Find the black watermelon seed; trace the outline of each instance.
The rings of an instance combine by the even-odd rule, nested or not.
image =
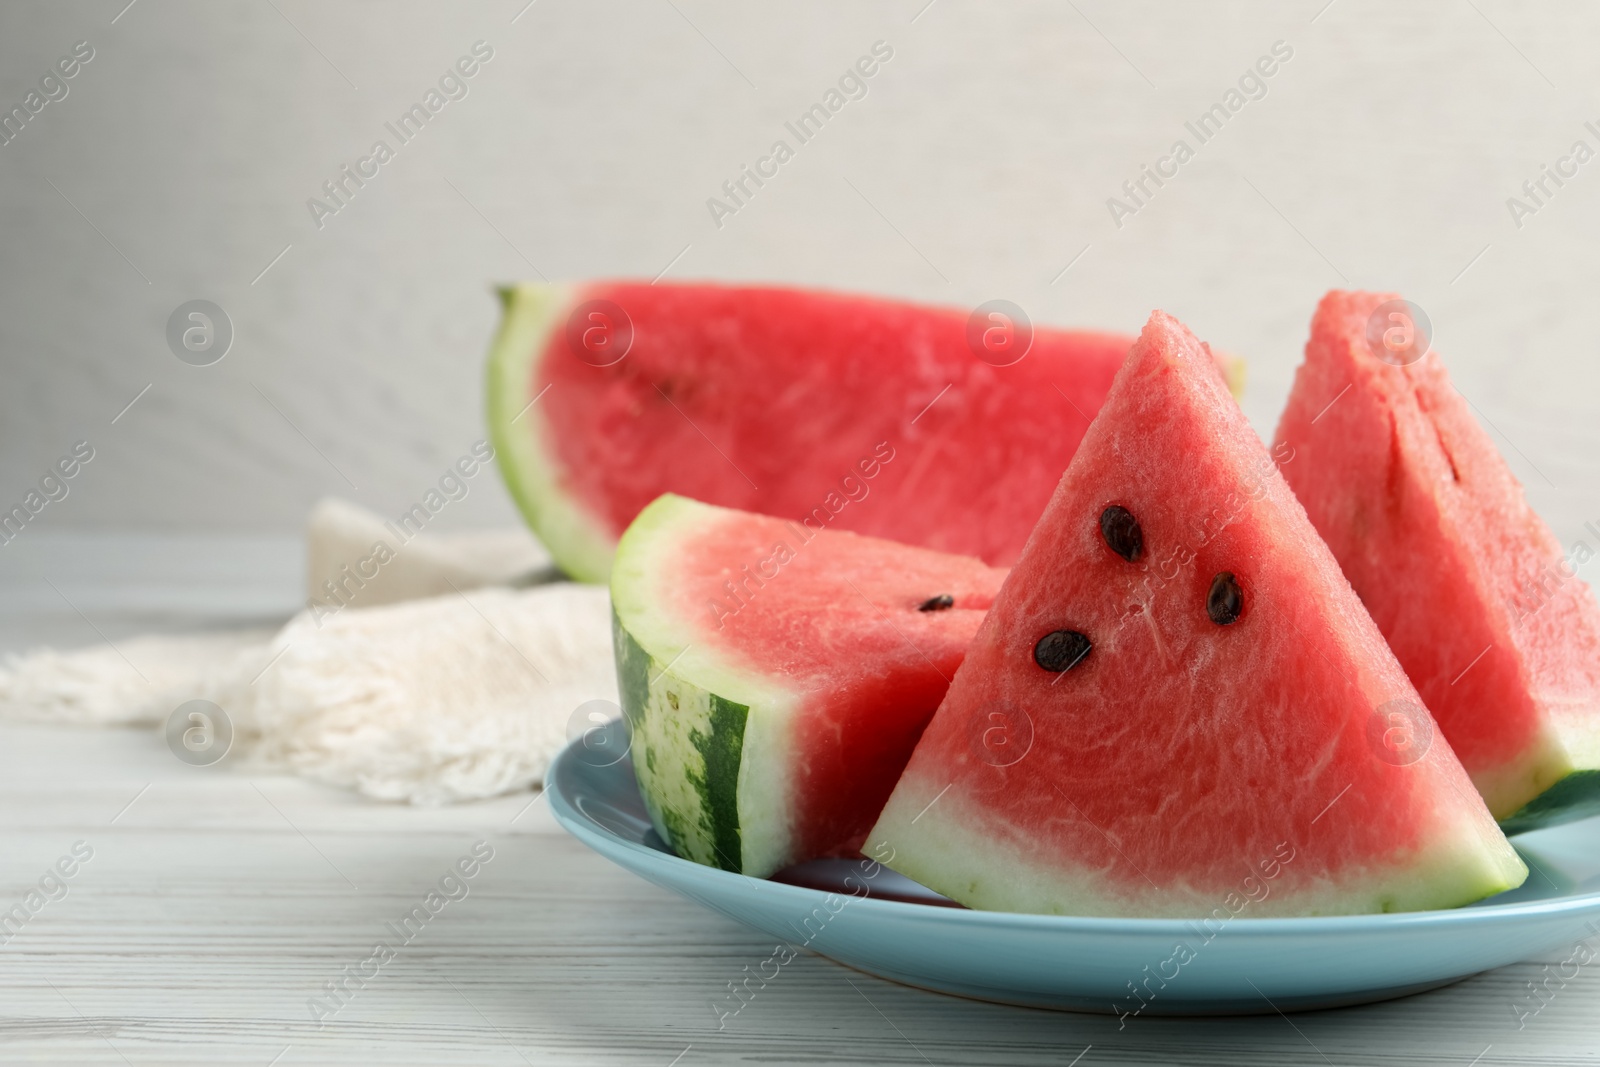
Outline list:
[[[1231,624],[1239,618],[1242,610],[1242,591],[1233,572],[1220,572],[1214,578],[1207,597],[1206,606],[1207,614],[1213,622],[1219,625]]]
[[[1099,521],[1102,535],[1108,546],[1121,557],[1130,562],[1137,561],[1143,553],[1142,529],[1137,519],[1126,509],[1118,505],[1110,505],[1102,513]]]
[[[1068,630],[1050,632],[1038,641],[1034,650],[1034,661],[1045,670],[1058,673],[1072,669],[1090,653],[1092,646],[1088,637],[1080,632]]]
[[[924,601],[917,610],[924,612],[940,611],[954,607],[954,597],[949,594],[941,594]]]

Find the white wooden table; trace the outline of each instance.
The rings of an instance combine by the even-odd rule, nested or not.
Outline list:
[[[1285,1017],[1129,1020],[1008,1008],[924,993],[860,975],[819,957],[803,956],[720,1033],[708,1006],[737,975],[772,950],[764,937],[618,870],[559,831],[536,793],[440,810],[384,805],[287,777],[256,777],[180,764],[153,732],[0,725],[0,912],[13,907],[80,840],[94,854],[0,951],[0,1063],[104,1064],[615,1064],[692,1067],[702,1064],[1229,1064],[1593,1064],[1600,1060],[1600,977],[1589,967],[1519,1032],[1510,1005],[1541,965],[1530,961],[1402,1002]],[[84,643],[150,626],[236,621],[293,606],[293,543],[167,544],[87,539],[36,545],[0,560],[0,649],[39,638]],[[478,840],[494,848],[493,860],[321,1028],[307,1003],[372,948]],[[49,576],[78,606],[67,608],[40,579]]]

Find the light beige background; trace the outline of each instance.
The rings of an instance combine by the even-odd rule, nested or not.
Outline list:
[[[1600,9],[1576,3],[1169,3],[961,3],[956,0],[752,5],[691,0],[410,3],[99,1],[0,7],[0,101],[10,107],[76,41],[89,40],[96,57],[0,156],[0,503],[10,506],[75,439],[91,440],[98,457],[26,535],[86,529],[292,535],[316,496],[338,492],[389,513],[411,504],[482,431],[481,359],[496,318],[491,282],[533,275],[747,279],[866,289],[964,306],[1005,296],[1042,321],[1135,330],[1153,306],[1172,311],[1213,343],[1250,359],[1249,417],[1270,435],[1320,293],[1335,285],[1401,288],[1432,315],[1438,347],[1563,541],[1600,516],[1595,224],[1600,212],[1600,161],[1591,163],[1518,231],[1504,202],[1570,146],[1600,114],[1594,53]],[[320,231],[305,203],[480,38],[495,50],[463,100],[452,102]],[[716,227],[704,203],[880,39],[895,49],[863,99],[851,103],[738,214]],[[1105,202],[1280,39],[1294,49],[1261,100],[1251,102],[1136,216],[1114,227]],[[168,313],[196,296],[222,304],[237,329],[231,354],[209,369],[179,363],[163,339]],[[445,524],[484,525],[515,520],[500,484],[484,477]]]

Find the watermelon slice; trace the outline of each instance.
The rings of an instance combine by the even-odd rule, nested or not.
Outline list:
[[[1430,722],[1408,680],[1210,363],[1206,349],[1174,319],[1154,313],[987,618],[870,836],[868,847],[901,872],[969,906],[996,910],[1087,915],[1172,916],[1358,913],[1453,906],[1519,885],[1527,873],[1444,742],[1405,744]]]
[[[1369,319],[1393,294],[1332,292],[1322,300],[1277,438],[1303,457],[1284,473],[1489,806],[1510,832],[1600,813],[1600,608],[1575,568],[1594,551],[1581,541],[1569,556],[1526,501],[1520,485],[1451,382],[1439,354],[1426,350],[1416,359],[1380,358],[1366,341]]]
[[[489,420],[503,475],[526,517],[568,575],[603,582],[619,535],[646,504],[665,492],[797,520],[813,515],[828,525],[1010,565],[1015,559],[1127,352],[1132,337],[1004,325],[971,332],[968,312],[865,297],[785,289],[617,282],[557,287],[527,284],[503,290],[504,320],[489,357]],[[860,478],[856,468],[883,441],[892,457],[875,479]]]
[[[631,730],[634,767],[657,832],[686,859],[762,877],[799,861],[857,846],[878,814],[1005,575],[973,559],[717,507],[667,494],[645,508],[621,540],[611,581],[619,690]]]

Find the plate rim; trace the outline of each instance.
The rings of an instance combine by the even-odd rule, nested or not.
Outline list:
[[[814,899],[819,902],[831,895],[848,896],[873,911],[942,923],[1078,934],[1110,934],[1166,937],[1187,932],[1202,918],[1053,915],[945,907],[852,894],[840,894],[714,868],[629,840],[599,823],[561,788],[574,762],[593,770],[608,771],[625,761],[601,767],[585,764],[574,755],[581,739],[567,743],[549,765],[542,790],[549,796],[551,812],[564,830],[609,860],[608,849],[619,849],[670,869],[680,870],[687,879],[733,886],[732,879],[744,883],[744,889],[799,900]],[[1233,917],[1228,920],[1229,938],[1374,934],[1438,928],[1493,927],[1516,920],[1545,919],[1600,913],[1600,890],[1557,898],[1426,911],[1324,916]],[[638,789],[629,764],[629,782]]]

